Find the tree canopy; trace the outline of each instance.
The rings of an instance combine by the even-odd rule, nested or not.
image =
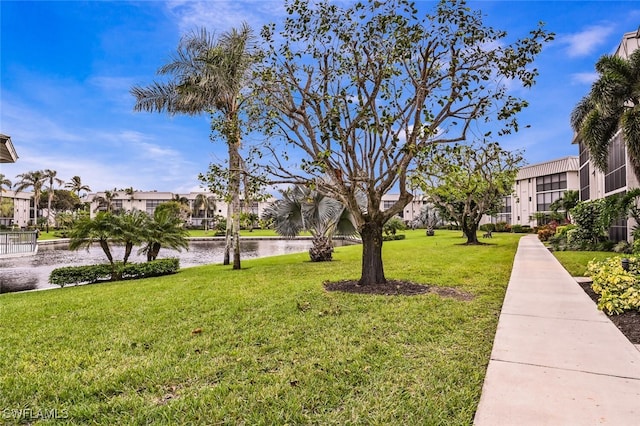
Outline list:
[[[459,144],[451,145],[434,145],[424,154],[424,158],[413,177],[420,185],[431,202],[438,206],[459,224],[467,238],[467,244],[478,244],[477,230],[483,215],[497,213],[504,205],[504,197],[512,193],[518,169],[523,163],[523,157],[518,153],[512,153],[503,149],[496,143],[470,145]]]
[[[276,181],[314,186],[343,203],[353,215],[363,242],[361,285],[386,283],[382,261],[382,225],[399,212],[413,199],[407,184],[407,173],[416,160],[416,155],[432,145],[467,140],[477,128],[489,134],[488,123],[495,127],[498,135],[518,130],[516,114],[528,104],[525,100],[512,95],[505,82],[527,88],[533,86],[537,72],[532,63],[544,44],[553,37],[539,25],[523,38],[508,43],[506,32],[485,26],[481,12],[469,9],[464,1],[440,1],[432,12],[421,18],[412,2],[404,0],[359,2],[343,7],[328,1],[313,3],[293,0],[285,3],[288,15],[282,28],[267,26],[261,31],[267,46],[265,61],[256,80],[256,95],[262,97],[264,128],[271,136],[269,171]],[[392,190],[399,193],[398,201],[385,210],[380,209],[382,196]],[[363,207],[357,201],[358,193],[367,199]]]

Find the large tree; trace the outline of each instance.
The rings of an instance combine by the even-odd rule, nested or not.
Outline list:
[[[484,131],[488,120],[501,135],[518,129],[515,114],[528,104],[525,100],[512,96],[505,84],[532,86],[538,71],[531,65],[543,45],[553,37],[539,26],[526,37],[509,43],[504,32],[485,26],[481,12],[469,9],[463,1],[440,1],[432,12],[421,19],[413,4],[406,0],[380,1],[371,0],[342,7],[333,2],[287,1],[288,16],[280,32],[272,25],[264,28],[263,33],[268,50],[263,70],[257,80],[264,105],[265,130],[271,131],[274,154],[270,168],[275,181],[316,185],[318,189],[343,203],[353,215],[363,242],[362,270],[359,285],[386,283],[382,260],[382,229],[386,220],[401,212],[412,198],[406,175],[418,153],[431,145],[466,140],[472,129]],[[392,190],[399,193],[398,201],[385,210],[381,210],[381,197]],[[361,193],[367,199],[362,208],[355,197]],[[329,175],[329,183],[318,178]]]
[[[467,244],[479,244],[476,233],[483,215],[497,213],[504,204],[504,197],[512,193],[518,168],[524,163],[521,155],[504,150],[496,143],[471,145],[460,144],[450,145],[433,145],[427,152],[419,154],[425,156],[413,177],[417,180],[430,201],[444,210],[458,223],[467,239]]]
[[[33,189],[34,211],[34,225],[37,226],[38,220],[38,212],[43,186],[47,178],[44,172],[40,170],[36,171],[31,171],[15,176],[20,179],[15,185],[15,191],[18,192],[22,191],[30,187]]]
[[[195,115],[207,112],[212,115],[212,130],[222,135],[228,145],[229,165],[228,192],[230,199],[227,217],[227,229],[224,264],[230,264],[230,252],[233,248],[233,269],[240,269],[240,246],[239,241],[240,219],[240,183],[242,171],[240,154],[242,130],[241,115],[244,104],[243,90],[247,87],[250,80],[250,72],[258,57],[251,28],[244,24],[238,29],[234,29],[221,35],[217,40],[204,29],[185,36],[181,39],[176,56],[172,58],[170,62],[159,69],[158,73],[172,76],[171,81],[164,83],[155,83],[148,87],[135,87],[130,91],[136,98],[135,110],[166,112],[173,114],[181,113]]]
[[[623,141],[626,145],[629,160],[636,176],[640,177],[640,49],[636,49],[627,59],[611,55],[604,55],[598,61],[595,67],[599,77],[593,84],[589,93],[575,107],[571,115],[571,125],[588,149],[592,161],[596,167],[604,173],[607,169],[609,147],[618,131],[621,131]]]

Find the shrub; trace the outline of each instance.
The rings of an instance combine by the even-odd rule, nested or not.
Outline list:
[[[511,226],[506,222],[497,222],[495,225],[495,232],[511,232]]]
[[[598,308],[610,314],[619,314],[631,310],[640,310],[640,279],[638,267],[638,258],[634,257],[629,258],[629,270],[626,271],[622,268],[621,257],[613,257],[599,262],[591,261],[588,265],[588,275],[592,277],[593,281],[592,288],[596,294],[600,296],[598,302]]]
[[[383,229],[384,234],[388,236],[390,235],[395,236],[397,231],[407,229],[402,219],[396,216],[391,218],[384,224]]]
[[[613,247],[613,251],[617,253],[625,253],[627,254],[632,253],[633,249],[633,245],[630,243],[626,241],[620,241]]]
[[[480,225],[479,230],[485,232],[496,232],[496,225],[492,223],[488,223],[486,224]]]
[[[545,242],[547,241],[556,234],[556,226],[552,224],[547,224],[549,225],[545,225],[538,228],[537,233],[539,240]]]
[[[93,265],[65,267],[54,269],[50,275],[49,279],[49,283],[63,287],[69,284],[94,283],[102,281],[107,281],[111,279],[111,264],[99,264]],[[168,259],[160,259],[149,262],[141,263],[130,263],[123,266],[121,263],[117,264],[118,271],[117,275],[124,279],[136,279],[166,275],[176,273],[179,269],[179,259],[175,258]]]
[[[405,235],[403,234],[399,234],[395,235],[383,235],[383,241],[387,241],[400,240],[405,239]]]
[[[511,232],[516,233],[530,233],[531,231],[531,227],[527,225],[523,225],[515,224],[511,226]]]

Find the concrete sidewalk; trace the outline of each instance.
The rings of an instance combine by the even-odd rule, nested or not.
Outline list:
[[[640,352],[594,304],[577,283],[533,234],[520,240],[498,325],[492,352],[474,424],[478,426],[515,425],[640,425]]]

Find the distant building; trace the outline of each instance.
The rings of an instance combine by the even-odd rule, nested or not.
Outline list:
[[[579,189],[579,161],[577,156],[569,156],[563,158],[535,164],[520,168],[517,175],[514,190],[512,195],[505,197],[505,205],[502,211],[495,217],[494,222],[505,222],[512,224],[535,226],[540,225],[536,218],[538,213],[551,214],[550,204],[562,197],[565,191]]]
[[[224,201],[220,200],[215,200],[215,207],[211,208],[205,216],[204,208],[201,204],[198,209],[195,209],[197,195],[204,195],[209,197],[213,197],[212,193],[202,192],[191,192],[187,194],[179,194],[170,192],[148,191],[136,191],[129,193],[123,190],[115,190],[115,195],[110,201],[112,210],[122,210],[129,211],[134,209],[144,211],[152,216],[157,206],[163,203],[182,199],[186,201],[186,205],[192,213],[189,221],[191,226],[202,226],[204,220],[212,221],[215,216],[219,216],[226,217],[228,204]],[[106,198],[106,192],[89,193],[84,197],[83,201],[90,203],[90,214],[92,218],[98,213],[97,212],[106,210],[107,206],[104,201]],[[261,217],[263,210],[274,200],[269,200],[261,202],[252,202],[250,206],[246,207],[241,203],[244,212],[254,213]]]
[[[587,148],[578,135],[574,137],[573,143],[578,144],[579,154],[580,200],[584,201],[605,198],[615,194],[624,193],[629,189],[640,187],[638,179],[628,161],[625,144],[621,132],[617,132],[609,146],[607,167],[605,173],[599,170],[591,163],[589,153]],[[632,52],[640,47],[640,30],[624,34],[621,42],[616,50],[615,55],[624,58],[628,58]],[[619,220],[609,229],[609,238],[614,241],[631,240],[631,230],[635,224],[632,220]]]

